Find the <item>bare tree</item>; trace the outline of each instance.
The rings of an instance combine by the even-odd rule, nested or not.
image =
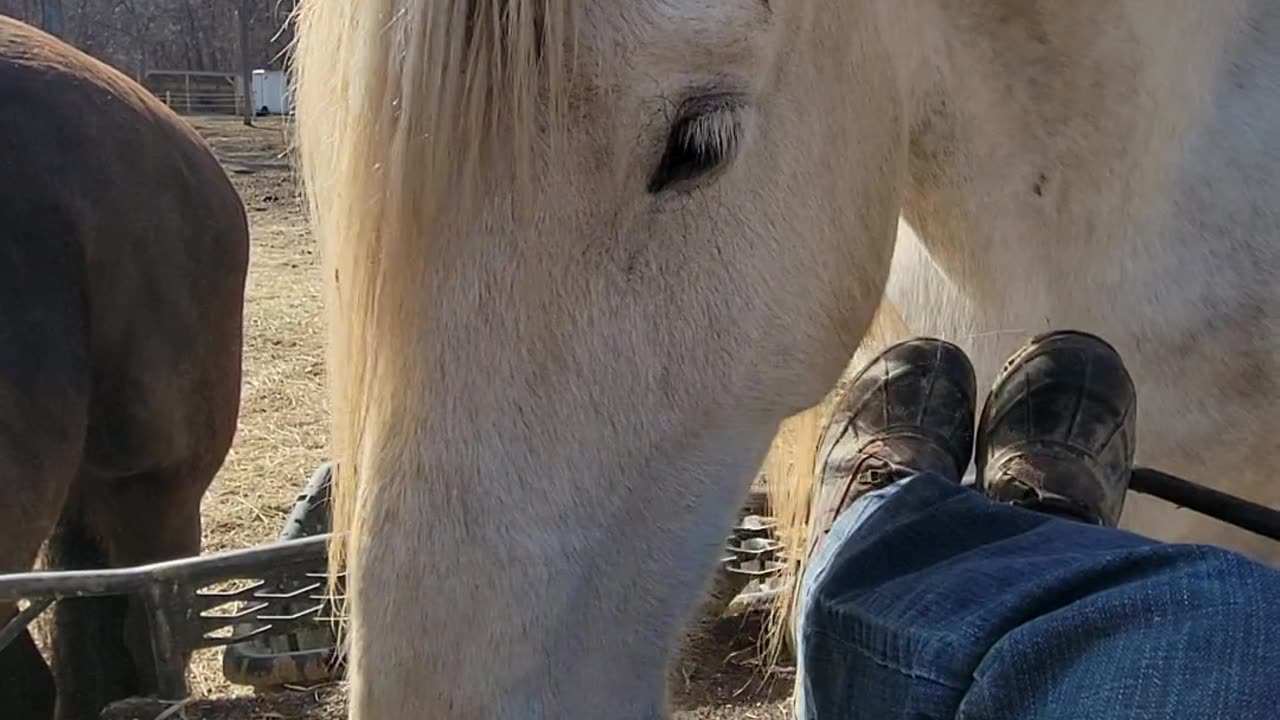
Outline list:
[[[252,5],[253,0],[240,0],[237,12],[239,24],[239,48],[241,77],[243,85],[243,124],[252,128],[255,111],[253,99],[253,88],[252,84],[253,70],[251,62],[250,41],[250,25]]]
[[[248,125],[254,123],[253,68],[280,68],[293,35],[292,12],[297,0],[31,0],[0,0],[0,12],[41,28],[141,80],[153,69],[224,72],[239,75],[244,99],[236,110]]]
[[[117,0],[116,13],[118,20],[114,27],[117,33],[126,40],[137,61],[135,77],[140,80],[145,76],[151,61],[151,46],[153,42],[154,32],[153,28],[162,17],[153,3],[143,0]]]
[[[62,0],[43,0],[42,7],[41,27],[47,32],[58,37],[65,37],[65,15]]]

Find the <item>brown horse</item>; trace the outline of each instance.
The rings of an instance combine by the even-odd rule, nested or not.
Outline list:
[[[211,151],[188,125],[125,76],[48,35],[0,16],[0,573],[29,570],[47,539],[50,562],[58,567],[129,566],[199,553],[201,497],[223,462],[234,434],[240,399],[243,294],[248,258],[248,230],[243,204]],[[8,720],[46,720],[54,714],[55,684],[59,718],[92,718],[106,702],[150,690],[149,644],[142,618],[122,599],[67,601],[55,609],[52,674],[28,635],[0,651],[0,716]],[[16,610],[0,605],[0,625]]]

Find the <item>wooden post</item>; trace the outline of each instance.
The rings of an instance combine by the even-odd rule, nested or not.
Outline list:
[[[185,88],[185,102],[186,112],[189,116],[192,112],[191,103],[190,73],[184,74]]]

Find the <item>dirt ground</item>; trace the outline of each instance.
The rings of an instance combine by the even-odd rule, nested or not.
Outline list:
[[[758,615],[744,618],[726,619],[691,641],[681,663],[672,674],[673,702],[676,720],[785,720],[790,717],[788,699],[794,675],[784,670],[765,675],[760,668],[755,640],[761,628]],[[177,706],[150,700],[134,700],[115,704],[102,717],[107,720],[345,720],[345,686],[339,682],[320,687],[258,696],[195,698]]]
[[[274,540],[297,494],[312,472],[327,456],[327,417],[318,262],[288,156],[288,124],[277,118],[260,119],[252,129],[230,118],[190,118],[226,166],[245,203],[251,224],[252,249],[247,291],[244,382],[240,426],[230,456],[204,501],[204,552],[248,547]],[[792,678],[784,669],[764,679],[755,649],[759,619],[725,620],[693,643],[673,677],[676,706],[687,712],[686,719],[769,720],[785,717],[783,709]],[[191,678],[195,699],[177,709],[149,703],[128,704],[107,714],[113,720],[198,719],[205,720],[327,720],[340,717],[345,695],[340,685],[269,697],[246,697],[248,689],[230,685],[221,675],[221,651],[203,651],[193,661]]]

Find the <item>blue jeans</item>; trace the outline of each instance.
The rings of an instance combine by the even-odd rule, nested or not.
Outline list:
[[[1205,546],[1163,544],[1126,532],[1082,524],[996,503],[971,490],[932,475],[919,475],[858,499],[840,518],[810,565],[802,584],[796,636],[800,677],[796,715],[803,720],[975,719],[1004,720],[1274,720],[1280,717],[1280,573],[1234,554]]]

